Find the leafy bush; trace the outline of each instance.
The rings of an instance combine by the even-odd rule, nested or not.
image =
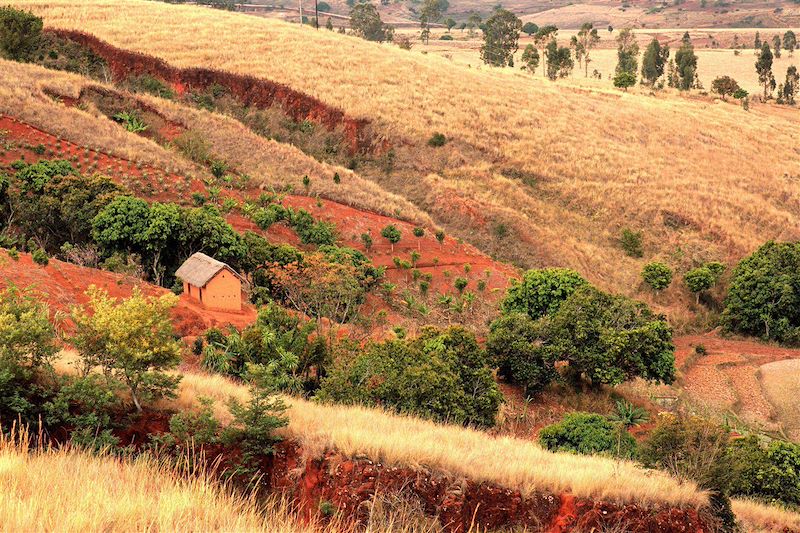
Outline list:
[[[729,434],[727,430],[709,421],[697,417],[677,416],[669,414],[662,416],[648,438],[640,448],[640,459],[645,466],[664,470],[678,478],[692,480],[702,489],[711,491],[711,510],[720,521],[724,531],[734,531],[735,519],[730,506],[729,493],[733,476],[733,466],[732,457],[728,450]]]
[[[539,392],[557,376],[551,353],[538,342],[542,334],[543,324],[532,319],[526,313],[509,313],[492,322],[487,342],[487,351],[492,358],[493,362],[499,369],[499,374],[510,382],[524,385],[526,397],[530,397]]]
[[[452,41],[453,39],[452,35],[448,34],[443,34],[440,38],[440,40],[448,41]]]
[[[110,383],[102,376],[94,374],[76,376],[59,376],[58,381],[58,391],[52,399],[44,404],[45,418],[46,423],[51,426],[65,426],[71,428],[71,440],[73,444],[98,450],[109,447],[115,447],[119,441],[112,433],[112,416],[119,403],[114,382]]]
[[[401,412],[441,421],[482,426],[492,426],[503,397],[492,377],[485,351],[478,345],[474,335],[459,327],[453,327],[443,330],[427,327],[415,339],[401,339],[371,344],[363,351],[356,347],[356,352],[347,357],[341,357],[329,375],[324,379],[318,396],[321,400],[355,404],[380,405]]]
[[[644,282],[654,290],[659,291],[666,289],[671,283],[673,274],[672,269],[667,265],[660,262],[650,262],[645,265],[641,273],[641,276]]]
[[[513,281],[504,299],[501,303],[501,307],[504,313],[517,312],[525,313],[533,319],[537,319],[543,316],[555,313],[561,304],[580,287],[588,286],[588,282],[575,271],[561,268],[527,270],[521,281]]]
[[[726,330],[743,334],[756,336],[781,342],[796,343],[800,340],[800,271],[800,244],[768,242],[750,256],[743,259],[734,270],[725,303],[726,307],[722,315],[722,323]]]
[[[432,147],[441,147],[446,144],[447,140],[445,135],[437,132],[438,133],[434,133],[428,141],[428,145]]]
[[[609,454],[617,457],[632,458],[636,452],[636,442],[630,434],[621,427],[614,424],[601,415],[583,412],[567,413],[560,422],[544,427],[539,434],[539,441],[541,445],[549,450],[559,452],[571,452],[583,454]]]
[[[766,447],[761,444],[755,436],[733,441],[730,449],[733,465],[733,478],[731,486],[731,495],[756,498],[771,503],[779,503],[785,505],[800,505],[800,445],[781,441],[773,441]]]
[[[699,302],[700,293],[709,289],[714,285],[716,278],[711,270],[705,266],[702,266],[697,268],[690,270],[684,274],[684,281],[690,291],[696,294],[698,304]]]
[[[634,231],[628,228],[623,228],[620,238],[620,244],[624,252],[630,257],[639,258],[643,256],[642,233]]]
[[[393,251],[394,244],[400,241],[402,236],[400,231],[393,225],[386,225],[381,231],[381,236],[387,239],[390,243]]]
[[[43,20],[29,12],[19,10],[9,7],[0,7],[0,55],[7,59],[21,61],[30,59],[39,42],[43,26]]]
[[[35,263],[46,267],[49,263],[49,257],[45,251],[40,248],[36,248],[32,254],[32,258]]]
[[[635,377],[671,384],[675,377],[674,352],[671,328],[663,315],[656,315],[644,304],[619,295],[610,295],[590,286],[580,288],[569,297],[546,323],[544,339],[545,346],[553,352],[553,357],[568,363],[567,371],[574,381],[585,379],[595,386],[602,384],[616,385]]]

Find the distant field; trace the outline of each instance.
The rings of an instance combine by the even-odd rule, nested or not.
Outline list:
[[[800,388],[800,359],[773,362],[760,367],[761,382],[767,396],[775,407],[776,413],[791,438],[800,440],[800,396],[798,396],[798,388]]]

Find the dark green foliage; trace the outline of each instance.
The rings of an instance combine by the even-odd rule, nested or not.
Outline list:
[[[424,228],[420,227],[415,227],[413,230],[413,235],[416,237],[420,238],[424,236],[425,232]]]
[[[539,28],[535,23],[531,22],[527,22],[522,26],[521,30],[529,36],[530,36],[538,32]]]
[[[721,96],[724,101],[728,95],[734,95],[740,88],[737,82],[729,76],[722,76],[712,80],[711,90]]]
[[[457,277],[454,281],[454,286],[458,291],[459,293],[463,293],[464,289],[466,288],[468,284],[468,280],[465,278],[461,277]]]
[[[662,469],[679,478],[692,480],[698,484],[699,488],[711,491],[711,510],[720,522],[723,531],[734,531],[735,519],[730,506],[729,493],[734,473],[732,457],[728,450],[729,436],[728,431],[708,421],[695,417],[664,415],[640,449],[640,459],[646,467]]]
[[[0,7],[0,56],[10,60],[23,61],[30,60],[39,42],[43,26],[43,20],[29,12],[19,10],[9,7]]]
[[[668,46],[661,46],[658,39],[654,38],[647,47],[642,58],[642,69],[641,67],[642,82],[650,86],[655,85],[656,81],[662,76],[670,54]]]
[[[676,52],[675,57],[676,72],[678,77],[678,88],[683,91],[696,87],[696,74],[698,57],[694,52],[694,48],[686,33],[685,33],[681,46]]]
[[[219,441],[220,424],[214,415],[212,399],[199,397],[200,408],[195,411],[184,411],[177,413],[170,418],[169,424],[171,436],[179,443],[187,445],[196,445],[215,444]]]
[[[672,331],[664,316],[654,314],[645,304],[620,296],[607,294],[587,285],[578,289],[564,302],[548,322],[544,337],[546,345],[558,359],[568,362],[567,372],[574,382],[583,379],[595,386],[602,384],[616,385],[634,377],[663,382],[668,384],[675,380],[674,347],[672,340]]]
[[[622,71],[614,75],[613,81],[614,87],[621,88],[627,91],[627,88],[631,87],[635,85],[637,80],[635,74],[628,71]]]
[[[696,293],[698,304],[700,293],[709,289],[713,286],[716,281],[716,279],[712,271],[705,266],[702,266],[697,268],[690,270],[684,274],[684,281],[687,287],[691,292]]]
[[[514,280],[501,304],[504,313],[519,312],[527,314],[534,320],[556,312],[561,304],[577,289],[588,285],[587,281],[576,272],[568,269],[557,268],[527,270],[521,281]]]
[[[133,92],[142,92],[163,98],[170,99],[174,99],[175,95],[174,91],[164,82],[147,74],[142,74],[142,75],[131,77],[126,80],[127,84]]]
[[[99,450],[117,445],[118,440],[112,433],[112,416],[120,403],[113,383],[97,373],[78,376],[59,376],[58,381],[58,391],[53,398],[43,405],[47,425],[53,427],[65,426],[71,428],[71,439],[74,444]]]
[[[650,419],[647,412],[644,408],[637,407],[627,400],[622,399],[615,402],[615,411],[608,417],[610,421],[618,424],[627,429],[631,427],[640,425]]]
[[[525,48],[522,55],[521,59],[523,64],[520,68],[528,70],[532,75],[536,70],[540,62],[540,55],[538,51],[533,44],[528,44]]]
[[[32,258],[35,263],[40,265],[45,266],[49,264],[49,257],[46,252],[40,248],[36,248],[32,253]]]
[[[385,238],[393,245],[400,241],[402,235],[400,231],[393,225],[386,225],[381,231],[381,236]]]
[[[459,327],[439,330],[428,326],[417,338],[394,340],[368,346],[365,351],[341,358],[324,382],[318,396],[321,400],[355,404],[380,405],[399,411],[441,421],[482,426],[492,426],[502,398],[489,368],[485,351],[477,344],[474,335]]]
[[[756,437],[752,437],[737,440],[732,443],[730,452],[732,457],[734,474],[731,489],[731,496],[745,496],[759,499],[769,503],[777,503],[785,505],[800,505],[800,445],[788,442],[774,441],[767,446],[761,445]]]
[[[428,145],[432,147],[440,147],[446,144],[447,140],[445,135],[437,132],[438,133],[434,133],[428,141]]]
[[[659,291],[666,289],[671,284],[673,273],[671,268],[666,264],[659,262],[650,262],[645,265],[641,273],[641,276],[644,282],[654,290]]]
[[[573,412],[565,415],[562,421],[548,426],[542,429],[539,434],[539,443],[548,450],[559,452],[572,452],[582,454],[608,454],[616,457],[631,458],[636,454],[636,442],[630,434],[623,428],[614,424],[601,415],[583,412]]]
[[[764,99],[766,100],[769,91],[774,88],[775,80],[772,72],[773,58],[772,52],[768,43],[764,42],[755,64],[755,68],[759,78],[759,82],[764,88]]]
[[[644,253],[642,241],[643,237],[641,232],[634,231],[629,228],[624,228],[621,233],[620,240],[620,245],[626,254],[631,257],[638,258],[642,257]]]
[[[570,49],[566,47],[559,47],[556,40],[552,38],[547,45],[545,51],[545,56],[547,60],[547,77],[551,80],[567,77],[571,73],[575,63],[572,59]]]
[[[618,33],[617,40],[618,45],[617,49],[618,63],[616,67],[615,74],[619,74],[624,71],[632,74],[635,79],[638,68],[638,59],[639,47],[634,34],[630,28],[624,28]]]
[[[504,9],[497,9],[485,23],[484,32],[484,42],[481,48],[481,58],[487,64],[500,67],[511,66],[514,54],[518,48],[519,35],[522,23],[516,15]]]
[[[778,243],[769,241],[750,256],[743,259],[734,270],[722,317],[723,326],[729,331],[790,343],[797,343],[800,339],[800,256],[800,243]]]
[[[354,34],[367,40],[380,42],[387,41],[391,41],[393,30],[388,26],[383,23],[375,6],[369,3],[358,3],[352,9],[350,13],[350,25]]]
[[[499,374],[509,382],[523,385],[527,397],[534,396],[557,377],[552,355],[539,341],[543,334],[543,324],[530,318],[526,313],[513,312],[504,315],[492,322],[487,342],[487,351],[499,370]]]

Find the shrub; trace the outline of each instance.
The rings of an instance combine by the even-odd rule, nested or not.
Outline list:
[[[487,342],[487,351],[498,370],[500,375],[510,382],[522,385],[526,396],[531,397],[546,387],[557,375],[550,352],[538,342],[542,334],[543,324],[534,320],[524,313],[509,313],[492,322]]]
[[[755,436],[746,438],[737,440],[732,443],[730,449],[733,473],[731,485],[731,495],[755,498],[768,502],[792,506],[800,504],[800,445],[779,441],[773,441],[764,447]]]
[[[447,140],[444,134],[436,132],[438,133],[434,133],[428,141],[428,145],[432,147],[441,147],[446,144]]]
[[[716,279],[712,271],[705,266],[703,266],[690,270],[684,274],[684,281],[687,287],[691,292],[696,294],[696,302],[699,304],[700,293],[711,288],[714,284]]]
[[[545,321],[544,344],[553,353],[553,358],[569,364],[565,370],[576,384],[585,378],[595,387],[601,384],[616,385],[635,377],[668,383],[675,381],[674,346],[672,342],[672,330],[664,316],[655,314],[644,304],[620,295],[610,295],[590,286],[585,286],[578,289],[560,305],[557,312]]]
[[[639,258],[643,256],[642,233],[640,232],[636,232],[628,228],[624,228],[621,233],[620,240],[620,244],[624,252],[630,257]]]
[[[636,451],[636,442],[630,434],[621,427],[617,426],[601,415],[597,414],[581,412],[568,413],[560,422],[544,427],[539,434],[539,441],[541,445],[549,450],[559,452],[570,452],[584,454],[605,454],[627,458],[633,457]]]
[[[413,235],[416,237],[420,238],[424,236],[425,232],[425,230],[421,227],[415,227],[413,230]]]
[[[517,312],[525,313],[533,319],[537,319],[543,316],[555,313],[563,302],[579,288],[589,285],[586,280],[573,270],[561,268],[529,269],[520,281],[513,281],[504,299],[501,303],[501,308],[504,313]]]
[[[728,449],[729,435],[727,430],[708,421],[697,417],[677,416],[669,414],[661,416],[655,428],[640,449],[640,459],[646,467],[662,469],[679,478],[693,480],[698,484],[699,488],[711,491],[711,510],[721,522],[725,531],[733,531],[735,524],[735,518],[730,507],[729,491],[733,477],[733,463]]]
[[[393,340],[369,345],[366,349],[341,358],[323,382],[318,397],[322,400],[354,404],[381,405],[402,413],[408,413],[440,421],[491,427],[503,398],[492,376],[485,351],[479,346],[473,335],[459,326],[441,330],[426,326],[418,338]]]
[[[21,61],[30,59],[39,42],[43,25],[42,19],[28,12],[9,7],[0,7],[0,55],[7,59]]]
[[[459,293],[463,293],[464,289],[466,288],[468,284],[468,280],[466,278],[458,277],[454,280],[454,286],[458,291]]]
[[[373,241],[371,236],[367,233],[362,233],[361,236],[361,240],[364,245],[366,250],[369,251],[373,245]]]
[[[444,242],[445,238],[445,232],[442,230],[438,230],[435,234],[435,236],[440,245]]]
[[[46,267],[49,263],[49,258],[46,252],[40,248],[36,248],[32,254],[32,258],[35,263]]]
[[[401,232],[393,225],[386,225],[381,231],[381,236],[385,238],[390,242],[392,251],[395,244],[401,240]]]
[[[666,289],[671,283],[673,274],[671,268],[666,264],[659,262],[650,262],[645,265],[641,273],[641,276],[644,282],[654,290],[659,291]]]
[[[440,38],[440,40],[448,41],[452,41],[453,39],[452,35],[448,34],[443,34]]]
[[[781,342],[796,343],[800,338],[798,330],[800,326],[800,244],[768,242],[750,256],[743,259],[734,270],[725,302],[726,307],[722,315],[722,324],[726,330],[743,334],[752,335]]]

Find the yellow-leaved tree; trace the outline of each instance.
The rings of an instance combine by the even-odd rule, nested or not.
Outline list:
[[[99,367],[109,379],[121,382],[130,392],[132,401],[137,411],[141,413],[143,404],[165,397],[173,397],[181,377],[165,372],[176,367],[181,359],[181,345],[174,337],[172,324],[169,318],[169,311],[177,302],[177,297],[171,293],[157,297],[146,297],[137,287],[129,298],[120,300],[109,296],[104,290],[91,286],[86,293],[89,298],[89,304],[73,308],[72,315],[76,330],[70,341],[80,353],[84,375]]]

